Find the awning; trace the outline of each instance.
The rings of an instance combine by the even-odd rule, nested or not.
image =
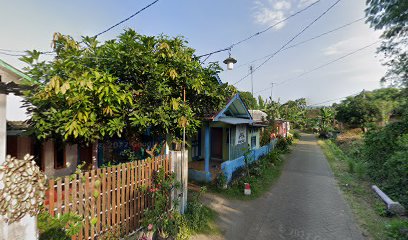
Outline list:
[[[249,124],[253,122],[251,119],[238,118],[232,117],[225,117],[223,118],[219,118],[218,121],[221,122],[234,125],[243,124]]]

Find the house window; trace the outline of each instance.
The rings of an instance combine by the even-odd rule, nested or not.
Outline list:
[[[54,142],[54,169],[58,169],[65,168],[66,166],[66,161],[65,146],[63,143],[59,142]]]
[[[251,147],[252,149],[256,148],[256,136],[252,136],[251,139]]]

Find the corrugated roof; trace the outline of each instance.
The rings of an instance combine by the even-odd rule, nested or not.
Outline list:
[[[241,124],[248,124],[252,123],[252,120],[248,119],[241,118],[229,117],[221,117],[223,118],[219,118],[218,121],[221,122],[234,125]]]

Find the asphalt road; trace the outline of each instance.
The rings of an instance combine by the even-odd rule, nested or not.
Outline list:
[[[208,196],[207,201],[219,214],[218,223],[224,236],[195,236],[195,240],[214,239],[229,239],[233,240],[242,239],[275,239],[334,240],[365,239],[355,223],[350,209],[346,203],[336,183],[326,159],[317,143],[315,136],[304,134],[298,143],[286,157],[284,169],[280,178],[272,187],[270,191],[260,198],[252,201],[231,201],[212,195]]]

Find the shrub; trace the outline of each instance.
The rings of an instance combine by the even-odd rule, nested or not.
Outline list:
[[[387,235],[392,239],[408,240],[408,221],[406,220],[392,220],[386,227],[387,231]]]
[[[221,171],[219,175],[217,176],[216,181],[216,187],[219,189],[224,189],[227,184],[227,178],[223,172]]]
[[[288,135],[286,139],[288,144],[291,145],[293,144],[293,139],[294,139],[292,135]]]
[[[286,139],[287,138],[284,138],[280,136],[278,139],[278,140],[275,147],[279,150],[283,152],[287,152],[289,149],[289,144]]]
[[[201,196],[206,190],[202,188],[199,193],[193,193],[191,196],[187,206],[187,210],[185,214],[187,225],[188,223],[188,228],[193,232],[200,232],[206,229],[208,226],[209,221],[212,219],[213,215],[212,210],[207,207],[200,202],[200,198]]]
[[[390,197],[408,207],[408,191],[406,187],[408,184],[408,122],[397,122],[388,125],[381,129],[371,131],[366,134],[364,141],[363,155],[366,163],[369,176],[381,187],[383,191],[387,193]]]
[[[300,139],[300,133],[296,131],[293,132],[293,137],[296,139]]]
[[[159,170],[153,174],[152,184],[149,189],[145,189],[153,200],[154,205],[144,211],[144,215],[142,223],[142,226],[147,229],[149,224],[152,224],[154,229],[161,237],[165,238],[170,237],[174,238],[177,236],[179,229],[177,224],[176,217],[178,213],[174,208],[168,208],[171,204],[171,195],[170,197],[171,190],[179,187],[179,183],[176,181],[175,174],[165,175],[165,171]],[[177,203],[175,201],[175,206]]]
[[[72,236],[78,234],[82,227],[82,220],[81,216],[71,213],[64,214],[58,217],[52,217],[49,213],[45,211],[41,211],[38,217],[38,227],[40,234],[40,240],[51,240],[55,239],[64,240],[70,240]]]

